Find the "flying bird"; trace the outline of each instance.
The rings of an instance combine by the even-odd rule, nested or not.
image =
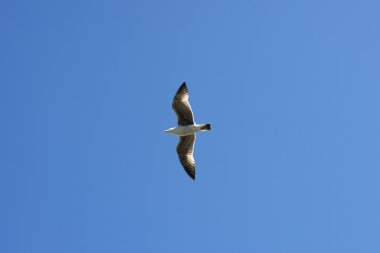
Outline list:
[[[178,154],[179,160],[188,175],[195,181],[195,169],[194,152],[195,134],[200,131],[206,131],[211,130],[211,124],[197,124],[194,122],[194,118],[192,110],[188,100],[189,98],[189,94],[187,86],[185,81],[179,88],[175,95],[173,99],[172,105],[173,109],[177,115],[178,121],[178,126],[164,131],[180,137],[179,141],[176,149]]]

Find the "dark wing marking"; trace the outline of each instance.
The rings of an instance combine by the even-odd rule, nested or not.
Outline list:
[[[194,180],[195,180],[195,163],[193,154],[195,139],[195,134],[191,134],[193,135],[181,136],[178,144],[176,150],[177,148],[177,153],[180,161],[188,175]]]
[[[178,119],[178,125],[190,125],[194,124],[194,119],[192,110],[188,100],[189,96],[188,94],[188,90],[185,81],[179,88],[176,94],[173,99],[172,106],[177,115]]]

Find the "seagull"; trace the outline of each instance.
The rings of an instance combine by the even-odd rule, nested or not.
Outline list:
[[[182,82],[184,83],[180,86],[173,99],[172,105],[173,109],[177,115],[178,121],[178,127],[170,128],[164,131],[177,136],[180,138],[176,148],[179,160],[188,175],[195,181],[195,166],[194,155],[193,155],[195,139],[196,139],[195,134],[201,131],[207,131],[211,130],[211,124],[197,124],[194,122],[194,118],[192,110],[188,100],[189,98],[189,94],[186,82]]]

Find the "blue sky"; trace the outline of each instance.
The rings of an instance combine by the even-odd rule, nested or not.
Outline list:
[[[118,252],[227,252],[290,253],[380,252],[380,133],[380,74],[380,5],[377,1],[205,1],[4,1],[0,2],[0,251],[9,253]],[[190,180],[179,164],[175,150],[177,138],[162,131],[177,124],[176,117],[171,107],[172,96],[183,81],[188,83],[190,98],[197,123],[212,123],[212,132],[198,134],[195,150],[197,181]]]

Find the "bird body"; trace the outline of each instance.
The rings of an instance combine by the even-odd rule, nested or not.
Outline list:
[[[194,122],[194,118],[192,110],[188,100],[189,96],[187,87],[185,81],[179,88],[176,94],[173,99],[172,106],[177,115],[178,121],[178,126],[164,131],[180,137],[176,150],[180,161],[186,172],[192,179],[195,179],[195,164],[193,152],[194,150],[195,136],[197,132],[211,130],[211,124],[197,124]]]
[[[168,129],[164,131],[178,136],[184,136],[194,134],[200,131],[206,131],[211,129],[207,129],[207,125],[209,124],[204,124],[196,125],[198,124],[195,124],[191,125],[185,125],[187,126],[178,125],[177,127]]]

